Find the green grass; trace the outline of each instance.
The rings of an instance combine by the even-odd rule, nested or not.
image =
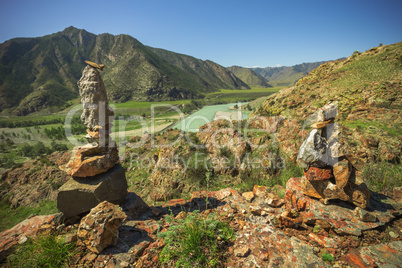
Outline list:
[[[47,234],[38,237],[34,239],[30,239],[26,242],[17,248],[17,250],[7,258],[7,263],[9,267],[27,268],[36,267],[69,267],[69,259],[74,255],[75,251],[74,252],[75,244],[73,243],[65,243],[59,240],[58,240],[56,236]]]
[[[0,201],[0,232],[10,228],[14,226],[24,220],[29,216],[33,214],[44,215],[52,214],[58,212],[56,205],[56,201],[52,201],[46,200],[42,201],[39,205],[35,207],[21,206],[15,209],[11,209],[10,205],[6,202],[8,201],[4,199]]]
[[[324,262],[332,262],[334,261],[334,257],[329,253],[323,253],[321,256],[321,257]]]
[[[348,121],[342,122],[343,125],[356,129],[363,129],[369,132],[376,132],[374,131],[376,130],[371,127],[378,128],[387,132],[392,136],[395,137],[400,137],[400,136],[402,132],[402,127],[399,125],[395,125],[392,127],[388,127],[390,126],[380,123],[382,122],[371,121],[367,122],[367,121],[356,120],[354,121]]]
[[[161,263],[178,267],[214,267],[222,265],[222,260],[224,257],[224,249],[230,241],[234,239],[234,233],[228,224],[219,220],[215,214],[211,213],[207,216],[204,216],[195,211],[193,213],[189,213],[185,219],[174,220],[173,215],[165,217],[170,226],[167,232],[159,233],[158,237],[163,238],[166,245],[160,254],[159,257]]]
[[[370,190],[372,190],[376,192],[391,193],[395,187],[402,187],[402,166],[399,164],[393,164],[385,162],[380,162],[376,163],[371,163],[365,166],[364,170],[362,171],[364,179]]]

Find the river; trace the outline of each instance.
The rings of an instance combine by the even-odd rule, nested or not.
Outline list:
[[[184,131],[191,132],[198,132],[200,126],[205,125],[205,124],[214,120],[216,115],[219,118],[230,118],[233,120],[239,119],[241,116],[241,119],[246,119],[251,112],[247,111],[240,111],[230,110],[230,108],[237,104],[239,106],[248,103],[228,103],[230,104],[213,105],[204,107],[198,111],[190,115],[172,127],[174,129],[180,129]]]

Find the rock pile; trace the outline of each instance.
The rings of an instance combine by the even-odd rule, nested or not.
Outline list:
[[[370,193],[367,187],[363,182],[361,175],[352,165],[347,158],[337,138],[339,134],[339,127],[334,121],[337,115],[337,106],[333,103],[329,103],[317,111],[316,120],[311,126],[313,129],[303,143],[299,151],[297,158],[297,162],[304,170],[305,175],[302,179],[302,190],[305,195],[321,199],[325,204],[331,199],[338,199],[352,203],[364,209],[368,207]]]
[[[88,65],[84,70],[81,78],[78,82],[79,91],[83,108],[83,112],[81,116],[81,120],[87,128],[87,133],[86,137],[89,143],[84,146],[74,148],[71,159],[63,169],[70,175],[74,177],[86,177],[93,176],[105,172],[114,166],[119,161],[118,154],[115,142],[110,139],[110,131],[113,119],[114,113],[108,103],[105,86],[98,70]]]
[[[59,189],[57,200],[57,207],[64,215],[66,219],[72,218],[88,211],[103,201],[108,201],[116,204],[124,201],[127,194],[127,183],[124,169],[118,163],[119,159],[118,152],[115,141],[110,138],[111,127],[114,113],[108,103],[105,85],[97,68],[91,65],[87,65],[84,70],[81,78],[78,83],[83,109],[81,119],[87,128],[87,133],[86,137],[88,144],[74,148],[69,162],[64,166],[59,167],[72,177]]]

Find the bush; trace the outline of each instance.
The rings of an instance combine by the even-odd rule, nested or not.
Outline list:
[[[57,240],[56,236],[50,235],[44,235],[38,237],[34,240],[30,239],[24,244],[19,247],[14,254],[11,254],[7,259],[8,265],[11,267],[58,267],[68,267],[69,259],[74,253],[75,244],[65,243]]]
[[[216,215],[212,213],[205,217],[198,213],[198,211],[194,211],[193,213],[189,213],[185,219],[180,219],[175,222],[172,214],[165,219],[171,225],[167,232],[159,233],[158,237],[163,238],[166,245],[159,256],[161,263],[167,263],[176,262],[176,267],[214,267],[220,264],[223,256],[224,248],[234,237],[233,231],[228,224],[219,220]]]

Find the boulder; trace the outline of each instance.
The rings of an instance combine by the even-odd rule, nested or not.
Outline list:
[[[60,211],[63,212],[65,218],[67,219],[89,211],[103,201],[108,201],[115,204],[118,204],[124,201],[126,197],[128,188],[124,169],[119,163],[111,169],[104,173],[95,176],[83,178],[75,177],[71,177],[59,190],[57,198],[57,206]]]
[[[104,250],[107,246],[115,246],[118,241],[119,228],[122,222],[126,219],[126,215],[119,206],[106,201],[104,201],[91,210],[89,214],[82,219],[79,225],[78,233],[78,237],[85,246],[91,251],[98,254]]]

